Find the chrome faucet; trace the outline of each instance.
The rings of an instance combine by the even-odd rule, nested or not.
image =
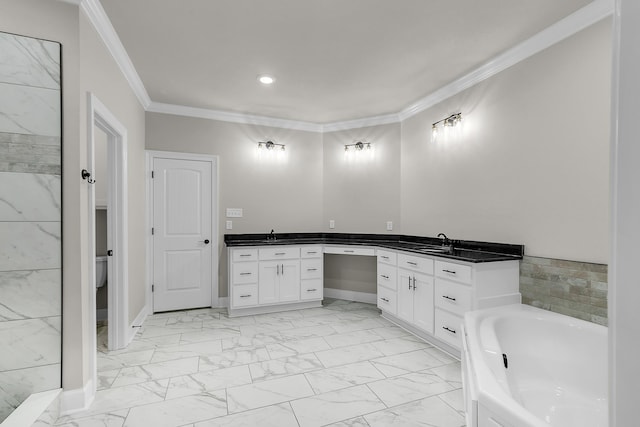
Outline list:
[[[267,240],[275,240],[273,241],[277,240],[276,236],[274,232],[274,229],[272,229],[270,233],[267,237]]]
[[[445,233],[439,233],[437,236],[437,238],[442,238],[442,246],[448,246],[450,251],[453,251],[454,248],[453,241],[448,238]]]

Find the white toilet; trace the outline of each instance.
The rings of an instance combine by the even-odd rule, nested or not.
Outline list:
[[[107,281],[107,266],[108,268],[107,260],[107,256],[96,256],[96,287],[99,288],[103,287]]]

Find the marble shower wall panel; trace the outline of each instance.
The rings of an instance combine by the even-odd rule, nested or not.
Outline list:
[[[8,396],[13,400],[22,401],[31,394],[31,392],[36,385],[40,386],[44,385],[49,389],[53,389],[58,388],[59,384],[60,370],[60,364],[49,365],[10,371],[0,373],[0,396],[4,395]]]
[[[56,43],[6,33],[2,33],[0,39],[0,51],[3,59],[0,63],[0,82],[21,85],[53,89],[60,89],[60,46]]]
[[[61,264],[61,124],[60,44],[0,32],[0,349],[0,423],[32,393],[59,388],[61,384],[61,311],[62,275]]]
[[[61,208],[61,177],[57,175],[31,174],[23,173],[0,172],[0,180],[3,184],[0,188],[0,217],[4,221],[60,221]]]
[[[50,269],[52,270],[18,271],[0,272],[0,286],[2,297],[0,301],[0,322],[10,320],[22,320],[32,318],[52,317],[61,315],[61,269]]]
[[[61,327],[60,316],[47,318],[22,320],[5,322],[0,322],[0,342],[10,344],[5,346],[0,355],[0,372],[34,367],[60,363],[61,357],[59,342]]]
[[[60,91],[58,90],[16,85],[4,83],[0,83],[0,132],[53,136],[60,136]]]
[[[60,249],[61,237],[60,222],[0,222],[0,236],[4,237],[0,241],[0,271],[55,269],[61,268],[61,254]]]

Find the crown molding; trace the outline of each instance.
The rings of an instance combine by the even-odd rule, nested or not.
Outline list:
[[[85,13],[105,44],[108,50],[116,62],[128,83],[145,111],[152,102],[147,92],[145,87],[118,36],[103,8],[98,0],[81,0],[80,6]]]
[[[545,29],[530,38],[499,55],[470,73],[446,85],[407,107],[398,113],[401,121],[429,108],[479,83],[520,62],[565,39],[612,14],[614,9],[614,2],[610,0],[595,0],[593,2]]]
[[[323,128],[321,124],[261,116],[232,112],[215,110],[171,104],[151,102],[146,111],[151,112],[160,113],[215,120],[229,122],[265,126],[281,128],[314,132],[322,132]]]
[[[398,113],[376,116],[375,116],[352,120],[322,124],[322,132],[329,132],[352,129],[361,128],[372,126],[401,122]]]
[[[239,113],[153,102],[150,98],[128,55],[101,5],[99,0],[59,0],[67,3],[80,4],[121,70],[138,99],[146,111],[246,124],[258,125],[316,132],[328,132],[401,122],[481,82],[563,40],[612,14],[614,10],[614,0],[596,0],[521,43],[504,52],[468,74],[444,86],[405,108],[397,113],[322,124]]]

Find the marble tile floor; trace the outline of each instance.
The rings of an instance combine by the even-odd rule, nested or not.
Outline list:
[[[104,324],[98,328],[98,393],[89,411],[59,418],[55,425],[62,427],[176,427],[251,426],[270,427],[359,426],[382,427],[407,426],[464,427],[460,366],[458,361],[382,318],[374,305],[325,298],[323,307],[319,308],[234,318],[229,318],[224,309],[203,309],[150,315],[127,350],[109,352],[106,348],[106,328]]]

